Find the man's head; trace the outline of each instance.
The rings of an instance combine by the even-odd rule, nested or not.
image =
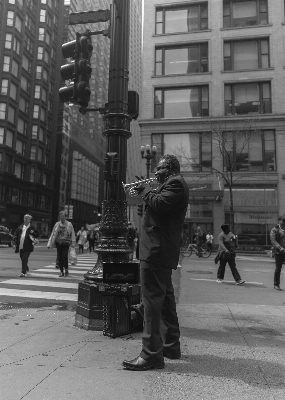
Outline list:
[[[32,216],[28,214],[27,214],[25,215],[24,216],[24,225],[28,226],[26,225],[30,224],[31,220],[32,220]]]
[[[285,214],[283,215],[282,215],[278,218],[279,224],[282,229],[285,227]]]
[[[230,232],[230,228],[228,223],[227,225],[226,223],[222,225],[221,228],[225,234],[228,234]]]
[[[65,222],[66,218],[66,216],[65,211],[60,211],[59,214],[59,219],[61,222]]]
[[[155,175],[159,183],[163,183],[170,175],[172,175],[176,174],[180,172],[180,165],[178,159],[173,155],[168,155],[168,154],[161,157],[157,166],[157,171]]]

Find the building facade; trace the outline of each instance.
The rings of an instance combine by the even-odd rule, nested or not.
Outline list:
[[[4,225],[13,230],[23,221],[24,214],[28,213],[32,215],[34,224],[43,236],[47,236],[50,228],[52,208],[54,195],[54,178],[55,156],[58,98],[56,90],[59,86],[59,74],[62,31],[61,22],[63,14],[63,2],[59,0],[0,0],[0,81],[1,85],[0,100],[0,224]]]
[[[176,154],[180,161],[182,172],[190,188],[190,199],[184,231],[191,241],[198,224],[205,232],[211,230],[216,238],[222,223],[229,220],[230,204],[230,186],[233,190],[235,232],[239,235],[241,244],[269,244],[268,233],[277,221],[278,215],[285,213],[285,165],[283,153],[285,148],[284,59],[284,0],[223,0],[155,1],[145,0],[144,13],[143,66],[143,98],[140,119],[142,144],[157,145],[157,159],[163,154]],[[235,161],[233,166],[226,161],[225,154]],[[231,185],[225,178],[230,171],[232,178]]]

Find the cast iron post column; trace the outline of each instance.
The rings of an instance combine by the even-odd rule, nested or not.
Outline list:
[[[107,137],[107,153],[105,159],[105,193],[102,208],[102,215],[100,227],[100,242],[96,249],[98,256],[98,260],[93,270],[84,275],[85,280],[95,281],[102,278],[102,263],[107,262],[120,263],[129,261],[129,254],[130,250],[127,240],[128,223],[127,216],[127,204],[124,190],[121,183],[126,181],[127,155],[127,139],[131,137],[130,126],[131,118],[128,113],[129,37],[129,26],[130,0],[113,0],[111,19],[109,82],[108,101],[104,118],[105,125],[103,135]]]

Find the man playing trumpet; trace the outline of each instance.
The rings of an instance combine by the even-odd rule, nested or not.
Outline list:
[[[140,246],[139,257],[140,261],[142,298],[144,313],[144,328],[142,342],[142,350],[139,356],[133,360],[123,362],[124,368],[132,370],[145,370],[164,367],[164,357],[175,359],[181,358],[180,341],[180,333],[171,275],[172,269],[176,269],[179,259],[181,234],[189,200],[189,188],[180,173],[180,165],[178,159],[172,155],[165,155],[160,159],[155,176],[160,185],[155,191],[145,181],[130,189],[141,197],[147,205],[143,220],[139,246]],[[167,330],[163,339],[160,328],[161,318]]]

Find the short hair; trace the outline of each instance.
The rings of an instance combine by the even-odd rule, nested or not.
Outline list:
[[[285,214],[280,216],[279,215],[278,221],[285,220]]]
[[[64,214],[65,216],[66,214],[67,213],[63,210],[61,210],[58,215]]]
[[[167,154],[161,157],[159,161],[164,161],[169,165],[173,172],[180,172],[180,164],[176,156]]]
[[[32,216],[28,214],[25,214],[24,217],[25,219],[25,217],[28,218],[32,219]]]
[[[227,228],[229,228],[229,224],[228,224],[224,223],[226,224],[221,225],[221,228],[223,231]]]

